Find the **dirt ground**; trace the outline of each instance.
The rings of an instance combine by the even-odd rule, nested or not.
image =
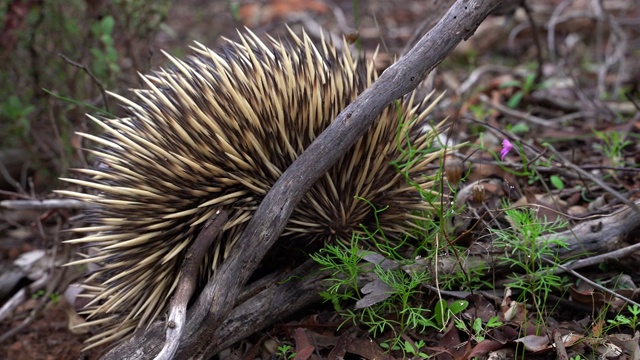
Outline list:
[[[150,55],[149,66],[143,66],[142,72],[165,65],[166,61],[160,54],[160,48],[178,56],[189,53],[188,47],[194,40],[213,47],[221,43],[223,37],[236,38],[235,29],[246,26],[256,33],[282,34],[287,23],[295,30],[302,26],[316,39],[321,27],[338,36],[357,33],[367,53],[373,53],[379,45],[377,64],[382,70],[415,42],[420,25],[430,11],[431,1],[384,0],[362,1],[285,0],[241,1],[232,7],[237,2],[188,0],[172,3],[164,26],[147,41]],[[446,90],[455,104],[440,115],[461,119],[473,111],[475,105],[481,102],[479,92],[496,96],[487,102],[498,103],[512,99],[516,88],[504,85],[517,77],[516,71],[498,69],[496,77],[484,78],[484,84],[468,94],[456,94],[457,89],[477,85],[466,81],[471,70],[493,65],[493,57],[507,58],[507,62],[515,68],[525,62],[534,62],[536,52],[526,18],[519,11],[516,16],[490,16],[471,40],[462,44],[440,70],[427,80],[432,88]],[[0,359],[24,360],[53,359],[97,359],[106,348],[102,347],[85,352],[81,350],[88,335],[72,333],[69,329],[68,305],[62,297],[49,301],[31,324],[0,344]],[[524,136],[557,140],[565,156],[575,146],[573,161],[603,166],[604,172],[621,167],[593,151],[590,140],[584,140],[580,136],[593,138],[592,128],[621,130],[633,134],[640,132],[640,121],[636,113],[617,107],[630,120],[615,122],[603,115],[594,116],[577,125],[552,127],[536,126]],[[52,247],[62,226],[59,221],[48,219],[45,212],[24,212],[17,218],[5,211],[1,215],[0,261],[11,264],[20,254],[36,249]],[[239,358],[240,347],[256,358],[274,357],[276,344],[291,343],[306,337],[287,324],[304,323],[320,335],[332,334],[339,323],[329,306],[307,311],[294,319],[283,319],[282,323],[266,329],[232,351],[222,354],[220,358]],[[564,89],[543,99],[524,98],[538,110],[536,117],[555,118],[580,110],[581,91],[568,96],[577,106],[548,106],[555,94],[556,99],[566,94]],[[0,335],[19,326],[40,303],[36,293],[17,308],[16,315],[0,323]],[[634,171],[618,172],[613,181],[616,189],[624,193],[629,200],[637,200],[640,176]],[[527,180],[504,172],[493,164],[471,170],[468,182],[499,176],[506,182],[527,184]],[[487,123],[500,130],[519,123],[521,114],[495,107],[487,111]],[[547,0],[534,5],[534,19],[540,24],[547,24],[553,10],[561,1]],[[578,193],[569,193],[569,187],[579,176],[565,176],[566,172],[560,174],[568,189],[554,193],[573,205],[586,208]],[[640,274],[632,269],[637,262],[637,254],[617,262],[618,268],[602,272],[615,276],[616,270],[622,269],[630,274],[633,283],[640,284]],[[578,21],[558,26],[557,32],[563,36],[574,32],[586,36],[593,24],[587,21]],[[629,64],[629,76],[621,80],[629,88],[638,88],[640,66],[637,60]],[[640,147],[636,139],[623,153],[629,167],[636,166],[640,158]],[[610,207],[601,206],[604,212],[613,212],[623,204],[597,186],[595,191]],[[458,140],[475,142],[478,138],[469,135],[477,124],[470,120],[462,129]],[[364,350],[367,337],[359,329],[351,329],[355,343]],[[351,358],[372,358],[380,354],[375,350],[369,351],[349,351]],[[594,72],[584,77],[574,77],[594,89],[598,75]],[[546,60],[543,71],[553,73],[561,60]],[[441,345],[443,334],[430,334],[432,346]],[[576,329],[585,327],[581,319],[564,319]],[[602,74],[607,85],[617,80],[610,72]],[[541,167],[545,177],[555,174],[553,166]],[[558,47],[582,41],[568,36]],[[637,20],[640,16],[637,8],[628,12],[628,18]],[[487,196],[508,199],[508,194],[497,191]],[[554,352],[536,354],[541,359],[555,357]],[[634,36],[631,44],[637,56],[638,39]],[[40,218],[46,229],[40,229],[32,218]],[[583,10],[583,2],[574,1],[571,5]],[[117,90],[125,89],[137,80],[130,80]],[[638,291],[628,294],[638,301]],[[590,275],[603,275],[591,268]],[[536,182],[537,193],[545,192]],[[589,46],[607,47],[589,42]],[[64,213],[60,218],[67,218],[71,214]],[[573,140],[564,143],[569,135]],[[501,150],[497,143],[496,152]],[[256,344],[263,346],[259,351]]]

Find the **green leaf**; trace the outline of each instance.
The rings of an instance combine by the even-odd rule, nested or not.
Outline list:
[[[515,134],[517,134],[528,133],[530,130],[529,126],[526,123],[520,122],[514,125],[509,128],[509,131]]]
[[[531,74],[525,78],[525,81],[523,85],[523,90],[528,93],[532,90],[535,84],[534,81],[536,77],[535,74]]]
[[[449,306],[449,311],[450,309],[451,313],[455,315],[462,312],[463,311],[468,307],[469,303],[468,301],[464,300],[459,300],[452,302]]]
[[[113,17],[111,16],[105,16],[102,20],[100,25],[103,34],[111,34],[113,31],[115,25],[115,21]]]
[[[515,108],[518,106],[524,95],[525,94],[521,91],[515,92],[514,95],[509,99],[508,104],[507,104],[509,108]]]
[[[472,326],[475,333],[477,334],[481,332],[483,328],[481,318],[476,318],[474,321]]]
[[[487,323],[487,327],[492,328],[494,328],[502,325],[503,324],[499,319],[498,317],[494,316],[495,317],[491,317]]]
[[[511,81],[506,81],[500,84],[498,88],[501,89],[507,88],[510,87],[520,87],[522,86],[522,82],[518,80],[509,80]]]
[[[551,183],[556,189],[561,190],[565,188],[565,186],[561,178],[557,175],[551,175],[550,177],[550,181]]]
[[[443,328],[446,323],[447,323],[449,319],[448,308],[445,300],[441,299],[435,304],[434,315],[437,324],[439,328]]]

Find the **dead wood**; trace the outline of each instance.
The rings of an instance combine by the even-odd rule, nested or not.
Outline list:
[[[319,293],[322,289],[322,281],[327,275],[321,272],[318,265],[309,260],[292,271],[277,278],[272,278],[268,284],[261,283],[258,293],[233,309],[227,318],[217,326],[213,335],[209,340],[213,352],[216,353],[228,347],[280,319],[285,318],[306,307],[321,300]],[[102,359],[129,359],[148,358],[146,354],[152,353],[158,346],[162,346],[166,326],[164,322],[155,322],[146,333],[137,334],[105,355]],[[247,287],[244,293],[255,293],[256,289],[253,284]],[[146,339],[154,339],[149,343],[145,343]]]
[[[180,270],[180,281],[170,302],[166,330],[166,341],[164,346],[160,353],[156,356],[156,360],[167,360],[172,359],[179,346],[179,340],[183,333],[186,320],[188,303],[196,290],[198,272],[205,255],[213,242],[222,230],[223,226],[228,221],[228,215],[226,211],[222,210],[218,210],[206,223],[194,242],[188,250]]]
[[[224,320],[233,308],[243,286],[256,269],[264,256],[278,238],[285,226],[291,213],[309,188],[366,132],[381,111],[393,101],[415,89],[431,70],[437,66],[461,41],[469,38],[486,16],[503,1],[458,0],[432,29],[420,40],[415,47],[382,74],[375,83],[339,114],[336,119],[283,174],[266,196],[252,218],[243,234],[234,247],[233,253],[223,264],[212,280],[207,286],[189,313],[186,331],[181,341],[182,347],[178,350],[177,359],[197,358],[207,358],[215,354],[216,348],[213,339]],[[106,355],[104,359],[145,359],[153,357],[160,349],[164,341],[162,336],[143,335],[125,343]],[[128,347],[129,351],[122,352],[122,347]]]
[[[627,240],[640,232],[640,214],[631,207],[626,206],[611,214],[601,216],[580,223],[568,230],[550,235],[544,236],[545,240],[551,237],[566,241],[567,248],[558,248],[558,259],[570,259],[575,260],[600,254],[611,252],[626,246]],[[460,264],[456,257],[440,257],[438,267],[441,273],[452,273],[460,270],[461,265],[465,270],[482,267],[489,268],[496,273],[504,269],[499,258],[509,256],[505,252],[490,248],[477,250],[477,254],[466,257],[464,264]],[[640,201],[636,201],[633,205],[638,206]]]
[[[224,321],[218,326],[210,339],[211,351],[216,353],[259,330],[302,309],[321,300],[318,294],[323,288],[322,281],[329,275],[320,271],[319,266],[311,261],[308,261],[293,271],[278,278],[272,278],[269,283],[262,283],[258,285],[262,291],[257,291],[252,284],[245,289],[245,294],[258,293],[234,309]],[[562,258],[582,258],[609,251],[624,245],[627,240],[640,230],[640,215],[627,206],[610,215],[599,217],[579,224],[568,230],[552,235],[566,240],[569,245],[566,249],[561,250]],[[140,358],[131,350],[135,346],[142,346],[141,352],[152,351],[154,347],[148,347],[143,341],[147,338],[163,339],[165,327],[164,323],[156,322],[146,334],[138,334],[133,338],[117,347],[107,355],[105,359]],[[465,259],[464,265],[467,269],[479,265],[490,267],[490,271],[499,271],[504,266],[497,261],[498,254],[491,256],[483,255],[472,255]],[[441,274],[447,271],[459,271],[460,264],[453,258],[441,258],[438,269]]]

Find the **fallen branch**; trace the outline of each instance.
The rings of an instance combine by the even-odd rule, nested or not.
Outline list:
[[[593,219],[578,224],[572,228],[562,232],[543,236],[543,241],[551,237],[562,240],[566,243],[566,247],[557,249],[558,259],[577,259],[606,253],[620,249],[625,244],[625,240],[632,234],[640,232],[640,214],[634,208],[640,205],[640,201],[633,203],[634,207],[626,206],[609,215],[599,216]],[[498,251],[490,248],[477,255],[470,255],[465,259],[465,263],[461,265],[456,257],[439,257],[438,270],[445,273],[454,273],[460,270],[460,266],[464,266],[465,272],[478,267],[490,268],[494,271],[501,271],[500,257],[506,257],[504,250]]]
[[[491,11],[503,1],[500,0],[458,0],[441,19],[436,26],[423,37],[414,48],[388,69],[365,91],[355,101],[342,111],[336,119],[283,174],[271,189],[258,208],[240,239],[235,244],[233,253],[216,273],[190,311],[186,331],[181,340],[182,345],[177,354],[178,359],[197,358],[207,358],[215,354],[215,347],[212,342],[222,322],[233,308],[243,286],[259,265],[263,257],[279,237],[295,207],[310,187],[340,158],[346,153],[374,122],[380,112],[393,101],[415,89],[431,70],[437,66],[462,40],[468,39]],[[125,344],[131,349],[129,359],[144,359],[152,357],[162,346],[162,337],[140,336],[135,343],[130,341]],[[124,358],[121,356],[111,357],[113,351],[104,358]]]
[[[295,207],[310,187],[336,162],[346,153],[374,122],[378,114],[393,101],[415,89],[431,70],[437,66],[463,40],[468,39],[491,11],[503,1],[497,0],[458,0],[433,29],[422,38],[414,48],[388,69],[350,105],[340,113],[336,119],[285,172],[268,193],[252,218],[242,236],[234,246],[234,252],[243,255],[224,262],[220,270],[206,288],[202,300],[206,304],[205,298],[213,298],[205,320],[192,337],[185,339],[185,352],[178,358],[207,357],[214,355],[209,343],[219,323],[232,308],[242,286],[252,274],[266,253],[278,238]]]
[[[268,326],[279,319],[286,318],[310,305],[321,301],[320,292],[323,288],[322,281],[327,275],[321,272],[319,266],[309,259],[302,265],[278,279],[274,279],[268,284],[260,284],[264,289],[235,308],[224,321],[220,323],[209,340],[212,352],[216,353],[228,347],[252,334],[258,329]],[[137,359],[156,350],[158,345],[163,345],[160,341],[165,336],[165,322],[155,322],[146,333],[136,335],[118,346],[105,355],[102,359]],[[254,289],[250,286],[245,293],[253,293]],[[152,343],[145,343],[146,339],[152,339]]]
[[[218,210],[206,223],[194,242],[188,250],[180,270],[180,278],[178,286],[170,302],[166,330],[166,342],[161,352],[157,355],[156,360],[169,360],[173,357],[178,348],[180,339],[184,331],[187,313],[187,306],[195,291],[197,286],[197,278],[200,266],[208,250],[215,239],[221,231],[228,218],[227,212],[223,210]]]
[[[308,306],[321,300],[318,294],[323,288],[322,282],[328,275],[320,271],[319,266],[311,261],[308,261],[293,271],[280,277],[281,283],[274,279],[268,284],[260,284],[261,291],[256,291],[250,287],[244,293],[258,293],[234,309],[224,321],[220,323],[210,339],[211,352],[216,353],[250,335],[258,329],[268,326]],[[632,215],[637,213],[630,208],[626,207],[610,215],[583,222],[566,231],[552,235],[558,238],[571,239],[569,248],[561,251],[561,258],[581,258],[597,252],[604,252],[613,247],[619,246],[632,234],[640,230],[640,216]],[[141,354],[154,352],[164,335],[165,324],[157,321],[147,333],[139,334],[120,345],[105,356],[105,359],[140,359]],[[498,271],[505,266],[496,261],[496,256],[483,255],[469,256],[464,263],[469,268],[480,265],[491,267],[493,271]],[[440,258],[439,272],[451,271],[460,265],[455,258]],[[443,294],[463,298],[470,294],[467,292],[442,291]],[[189,322],[195,322],[191,315]]]

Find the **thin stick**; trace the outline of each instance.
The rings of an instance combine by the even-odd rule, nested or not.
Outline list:
[[[187,306],[195,290],[197,281],[197,277],[199,270],[199,266],[202,262],[205,254],[221,231],[223,226],[228,220],[227,212],[223,210],[218,210],[206,223],[194,242],[188,250],[180,272],[180,281],[170,304],[168,318],[166,324],[166,342],[161,352],[157,355],[156,360],[167,360],[172,359],[179,346],[181,336],[184,332],[187,312]]]

